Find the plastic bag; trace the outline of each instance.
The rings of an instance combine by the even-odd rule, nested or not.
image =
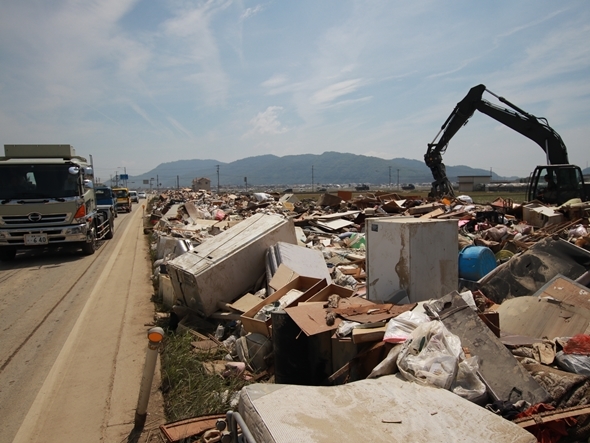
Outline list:
[[[581,375],[590,376],[590,356],[579,355],[571,354],[566,354],[562,352],[564,351],[559,351],[556,355],[555,359],[559,367],[566,371]]]
[[[584,226],[579,224],[569,230],[568,233],[568,237],[571,238],[577,238],[582,237],[588,234],[588,232]]]
[[[455,380],[453,381],[451,391],[456,394],[468,400],[476,403],[480,402],[486,398],[486,386],[480,379],[477,374],[479,368],[477,356],[473,356],[459,362],[457,374]]]
[[[390,320],[389,319],[383,341],[393,343],[402,343],[406,341],[419,324],[429,322],[430,318],[425,313],[412,311],[407,311]]]
[[[213,211],[213,215],[214,219],[221,221],[226,217],[226,215],[224,211],[220,209],[216,209]]]
[[[398,357],[397,363],[400,373],[408,380],[424,385],[432,385],[446,389],[450,389],[457,373],[459,360],[464,358],[460,339],[446,329],[442,322],[436,320],[421,324],[412,332],[411,337],[406,340]]]
[[[397,344],[391,349],[385,359],[380,362],[371,372],[367,378],[369,379],[376,378],[386,375],[393,374],[398,372],[397,359],[402,348],[403,344]]]
[[[568,340],[566,344],[563,349],[564,353],[567,354],[590,355],[590,335],[582,334],[577,334]]]

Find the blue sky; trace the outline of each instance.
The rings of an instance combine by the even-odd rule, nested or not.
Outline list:
[[[124,167],[132,175],[146,172],[162,162],[186,159],[214,159],[224,162],[265,154],[285,155],[341,151],[390,159],[400,157],[424,160],[422,155],[457,102],[475,85],[480,83],[534,115],[546,117],[568,147],[570,162],[585,168],[590,160],[590,1],[476,1],[310,0],[276,1],[190,0],[3,0],[0,4],[0,143],[71,143],[81,155],[93,155],[98,177],[105,178]],[[546,158],[538,145],[478,112],[450,143],[444,163],[491,169],[501,175],[527,175]]]

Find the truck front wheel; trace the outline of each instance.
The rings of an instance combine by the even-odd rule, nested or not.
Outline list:
[[[88,233],[87,240],[82,246],[82,253],[85,255],[91,255],[95,253],[96,249],[96,237],[94,229],[93,229]]]
[[[11,261],[15,258],[16,254],[16,249],[12,248],[2,248],[4,249],[0,249],[0,261]]]

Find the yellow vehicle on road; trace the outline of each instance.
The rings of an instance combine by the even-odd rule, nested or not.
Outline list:
[[[119,212],[124,211],[129,213],[132,209],[132,203],[130,197],[128,188],[116,187],[111,189],[116,197],[116,202],[115,209]]]

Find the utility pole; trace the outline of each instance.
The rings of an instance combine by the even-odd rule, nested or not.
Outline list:
[[[179,177],[177,174],[177,189],[179,189]]]
[[[399,169],[397,169],[397,188],[399,191]]]
[[[159,188],[160,184],[159,181],[159,177],[157,174],[156,181],[156,187],[158,194],[159,192]]]
[[[389,166],[389,187],[391,190],[391,183],[392,185],[391,178],[391,174],[392,166]]]
[[[220,165],[216,165],[217,175],[217,194],[220,195],[220,188],[219,171]]]
[[[316,191],[315,190],[314,185],[314,165],[312,165],[312,192]]]

